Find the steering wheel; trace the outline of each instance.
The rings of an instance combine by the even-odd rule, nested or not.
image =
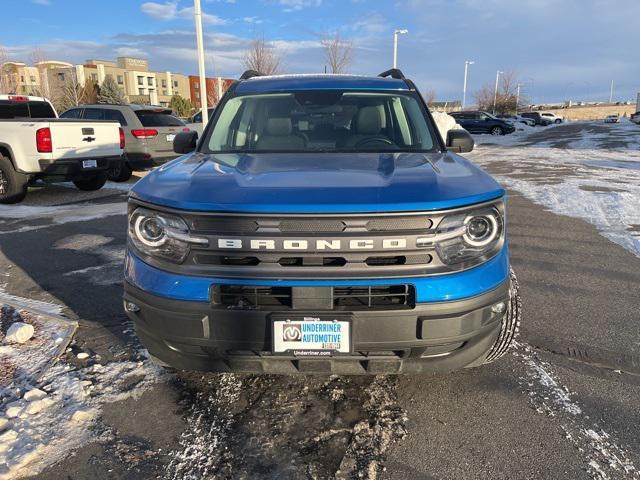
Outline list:
[[[380,143],[391,146],[395,144],[387,138],[383,137],[369,137],[371,138],[366,138],[362,140],[361,140],[355,144],[354,148],[356,148],[364,146],[370,143]]]

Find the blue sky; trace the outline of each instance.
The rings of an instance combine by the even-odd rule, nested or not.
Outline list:
[[[470,70],[469,92],[494,81],[497,69],[515,71],[532,101],[591,100],[608,100],[610,80],[615,80],[616,100],[632,99],[640,89],[640,0],[202,0],[207,53],[207,73],[235,77],[242,71],[241,58],[250,38],[257,35],[272,41],[282,54],[286,71],[295,73],[323,71],[325,61],[319,41],[323,34],[338,30],[355,45],[352,73],[376,74],[390,67],[392,60],[392,33],[394,28],[408,28],[409,34],[400,38],[399,65],[423,89],[434,89],[439,100],[461,99],[464,59],[476,61]],[[0,43],[14,60],[30,62],[36,45],[51,59],[81,62],[89,58],[114,58],[122,54],[147,58],[154,70],[170,70],[188,74],[197,73],[191,0],[157,0],[153,2],[134,0],[23,0],[0,31]]]

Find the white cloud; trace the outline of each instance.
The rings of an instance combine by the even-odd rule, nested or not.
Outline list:
[[[243,17],[243,21],[250,24],[259,24],[263,23],[263,20],[256,16],[250,16],[246,17]]]
[[[144,2],[141,7],[142,12],[151,17],[155,19],[161,20],[165,21],[175,19],[177,12],[177,3],[173,2],[160,3],[152,2]]]
[[[42,5],[49,6],[50,4],[50,0],[31,0],[32,2],[33,3],[37,5]]]
[[[355,22],[351,26],[352,29],[358,31],[362,31],[370,34],[374,34],[383,32],[389,29],[389,23],[384,16],[378,13],[371,13],[366,16]]]
[[[177,2],[167,2],[163,3],[149,2],[145,2],[141,7],[142,12],[155,19],[163,21],[168,21],[177,19],[193,21],[194,11],[194,7],[178,8]],[[204,24],[211,25],[223,25],[228,22],[224,19],[215,15],[202,12],[202,19]]]
[[[278,4],[284,7],[283,10],[285,12],[290,12],[299,11],[304,8],[311,7],[317,7],[322,4],[322,0],[278,0]]]

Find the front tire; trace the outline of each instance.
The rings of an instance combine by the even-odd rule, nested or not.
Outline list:
[[[498,126],[495,126],[491,128],[490,133],[492,135],[497,136],[505,134],[502,128]]]
[[[510,279],[509,300],[506,313],[503,317],[500,332],[498,338],[485,359],[484,363],[490,363],[504,356],[512,347],[519,332],[522,312],[522,304],[519,292],[519,285],[514,271],[510,269]]]
[[[559,124],[563,122],[562,121],[561,119],[556,119],[555,122],[555,124]]]
[[[125,162],[120,162],[116,167],[110,168],[107,172],[108,180],[120,183],[128,181],[132,175],[132,170],[129,165]]]
[[[28,176],[15,171],[14,167],[9,158],[0,155],[0,203],[5,204],[9,204],[21,202],[25,197],[27,193],[28,183]]]
[[[73,181],[74,185],[79,189],[83,191],[95,191],[101,189],[105,184],[107,180],[107,172],[99,172],[91,176],[79,179]]]

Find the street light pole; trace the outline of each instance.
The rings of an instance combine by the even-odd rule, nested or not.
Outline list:
[[[466,103],[467,84],[468,70],[469,65],[472,65],[476,62],[472,61],[465,61],[464,79],[463,90],[462,109],[464,110]]]
[[[517,86],[517,92],[515,109],[515,113],[517,116],[519,103],[520,97],[520,92],[521,86],[525,86],[524,85],[523,83],[518,83]]]
[[[613,98],[614,84],[614,80],[611,80],[610,94],[609,103],[609,104],[613,103]]]
[[[207,92],[205,66],[205,59],[203,42],[202,19],[201,4],[200,0],[194,0],[194,16],[196,36],[199,74],[200,89],[199,89],[201,104],[203,130],[208,122],[208,111]]]
[[[495,88],[494,93],[493,113],[494,116],[496,114],[496,110],[497,96],[498,91],[499,77],[503,72],[498,70],[496,76]]]
[[[397,57],[398,39],[398,35],[401,34],[407,34],[409,30],[405,29],[395,29],[394,32],[393,56],[393,69],[397,68]]]

